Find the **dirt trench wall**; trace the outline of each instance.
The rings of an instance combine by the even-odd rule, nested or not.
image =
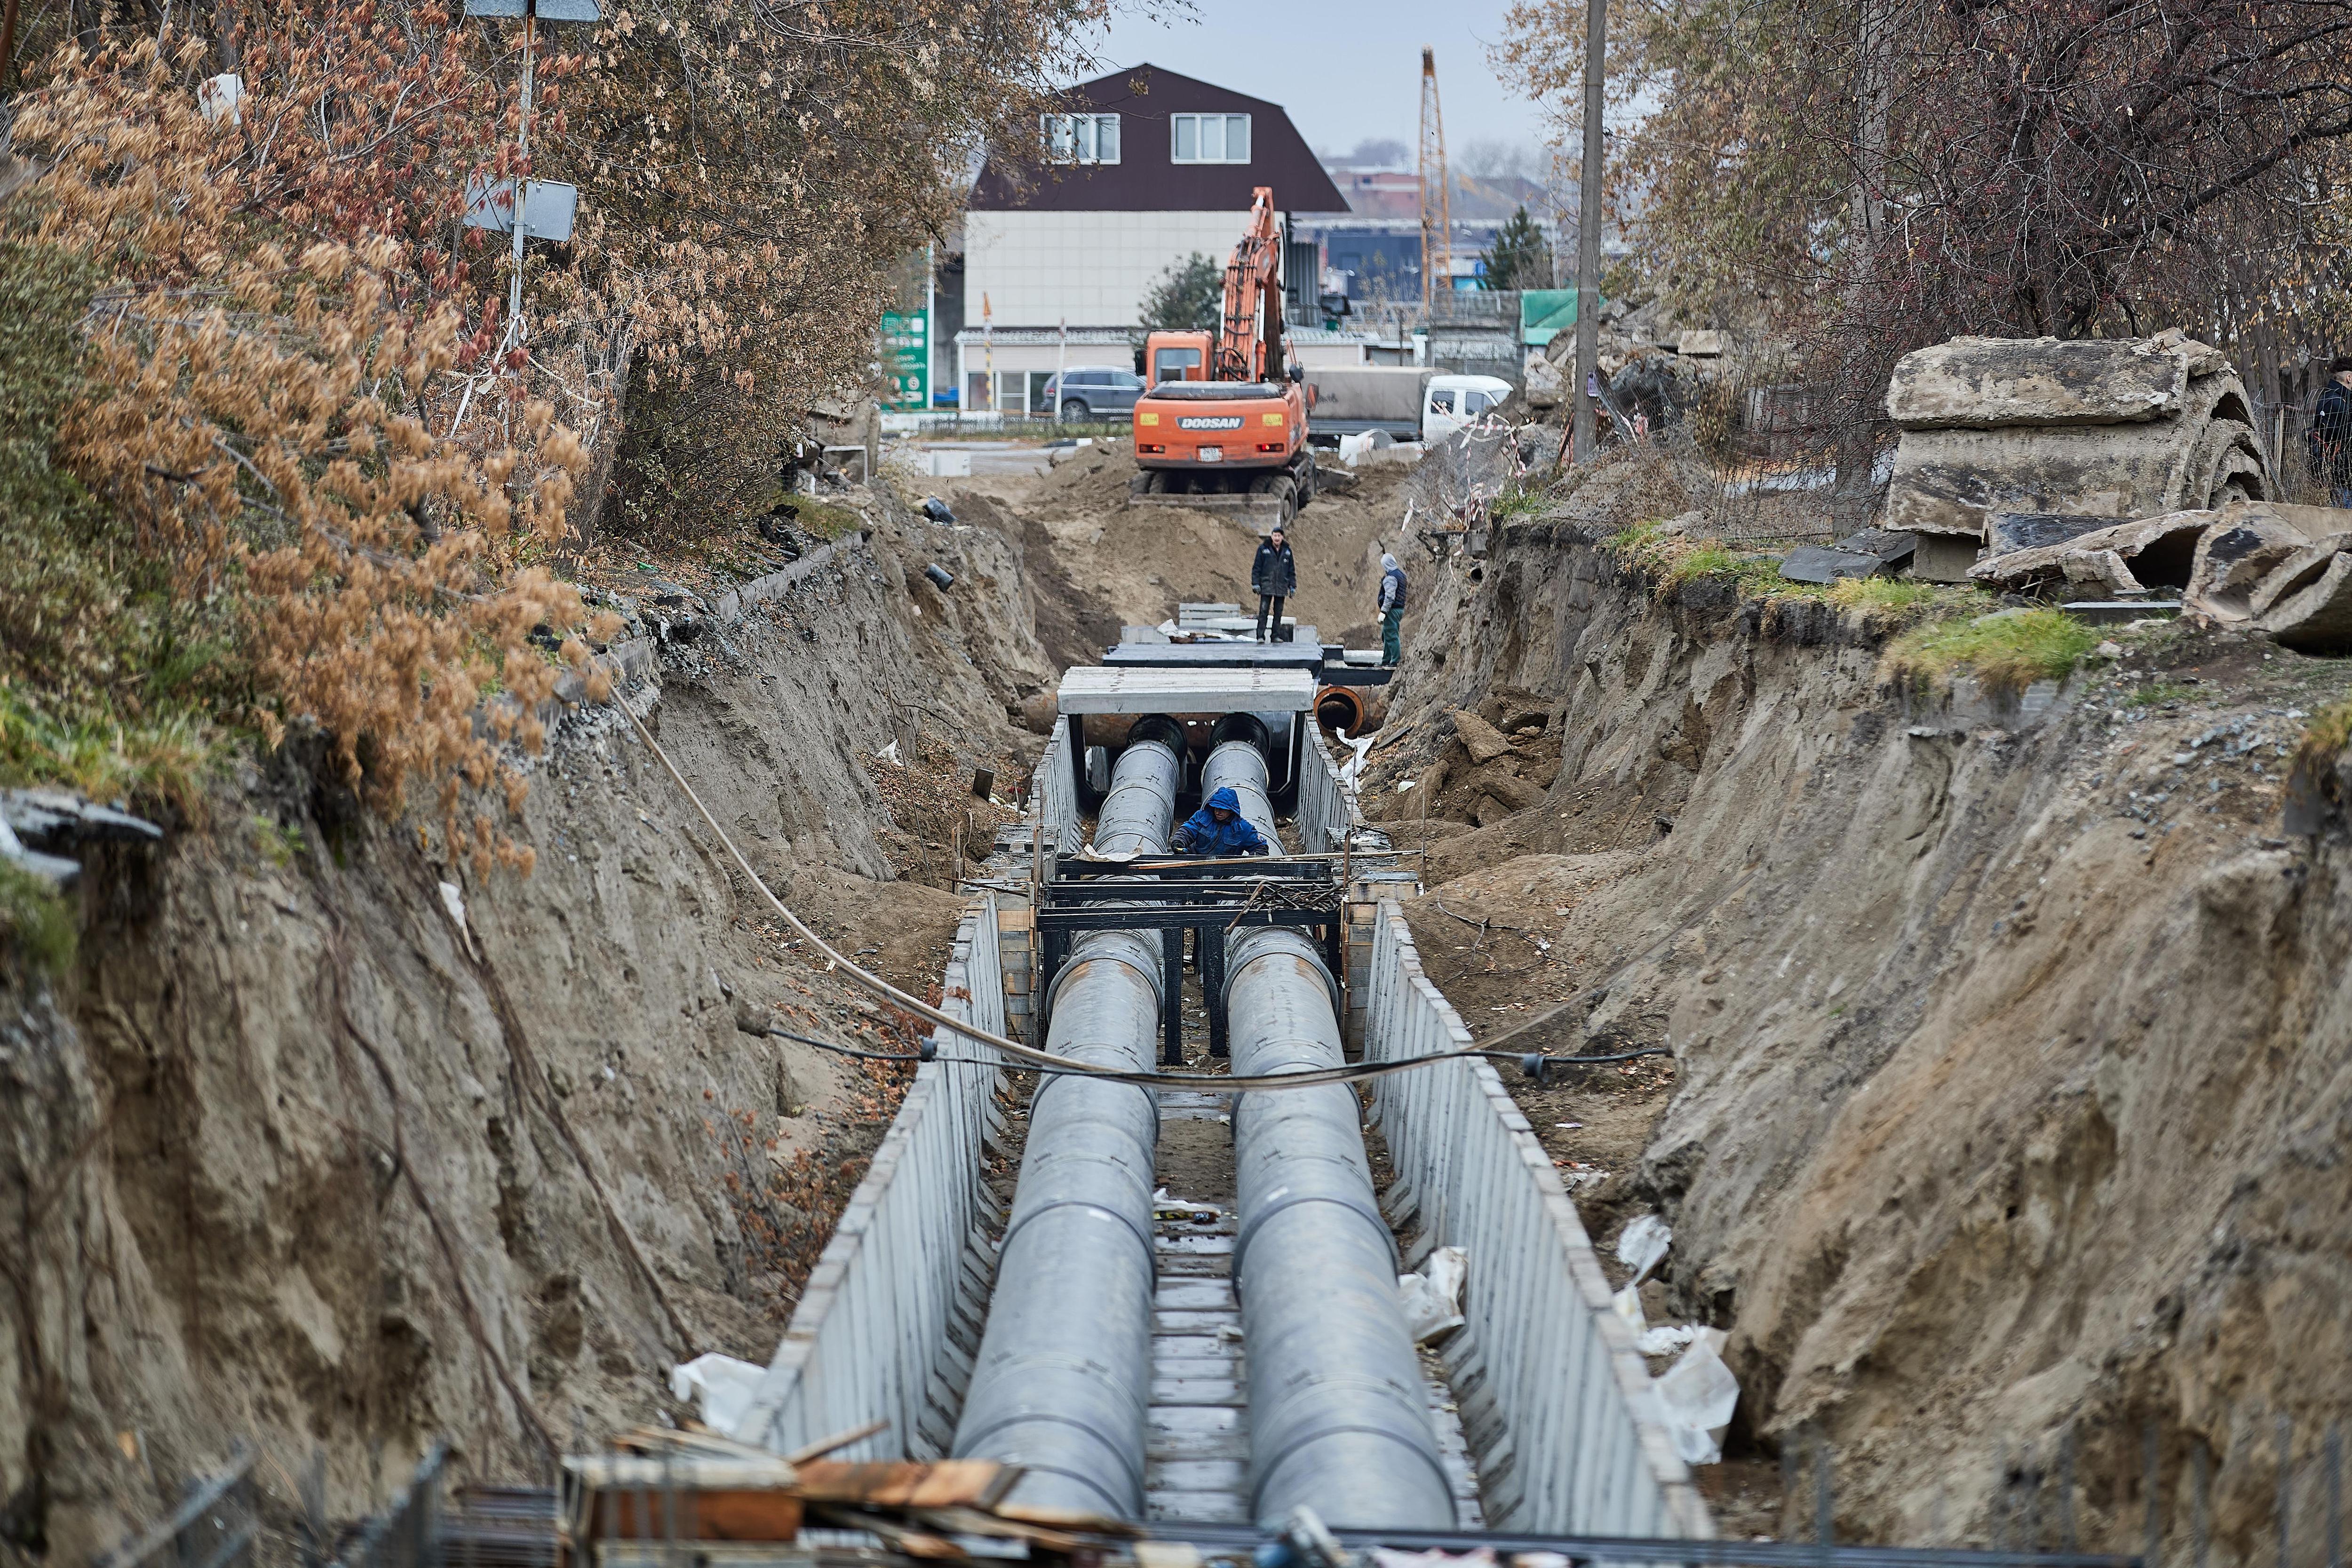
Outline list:
[[[0,1522],[9,1545],[74,1562],[147,1521],[241,1436],[257,1440],[274,1494],[323,1450],[330,1512],[349,1518],[381,1505],[436,1436],[454,1441],[464,1474],[508,1478],[545,1473],[547,1442],[570,1445],[661,1413],[667,1366],[711,1349],[764,1362],[792,1303],[779,1281],[824,1238],[788,1201],[740,1202],[771,1176],[765,1143],[813,1155],[813,1184],[876,1139],[889,1100],[881,1079],[807,1047],[750,1034],[787,1005],[837,1034],[875,1028],[878,1012],[751,927],[765,916],[679,794],[608,710],[566,722],[533,774],[515,837],[537,848],[536,874],[484,876],[421,849],[416,827],[371,819],[289,763],[215,791],[210,829],[90,864],[78,966],[51,994],[11,975],[0,992]],[[916,988],[936,975],[959,902],[937,889],[859,882],[889,874],[875,834],[884,816],[859,757],[927,730],[961,752],[1010,737],[1003,710],[1051,675],[1021,616],[1018,552],[992,533],[929,529],[903,517],[757,615],[664,653],[647,720],[770,883],[835,929],[854,924]],[[934,559],[958,574],[947,596],[915,575]]]
[[[1610,875],[1564,921],[1584,1001],[1542,1045],[1569,1050],[1671,1044],[1679,1079],[1637,1180],[1675,1226],[1669,1282],[1679,1311],[1726,1327],[1743,1393],[1738,1431],[1777,1442],[1814,1423],[1837,1453],[1840,1526],[1872,1540],[1986,1539],[1992,1520],[2049,1492],[2062,1428],[2074,1425],[2084,1535],[2126,1551],[2141,1539],[2140,1443],[2147,1423],[2158,1431],[2168,1531],[2186,1541],[2189,1453],[2201,1442],[2216,1465],[2213,1525],[2220,1561],[2270,1552],[2277,1416],[2292,1418],[2301,1518],[2317,1518],[2315,1457],[2326,1424],[2352,1414],[2351,994],[2340,982],[2352,937],[2352,852],[2339,826],[2316,840],[2284,838],[2277,785],[2306,713],[2346,686],[2333,666],[2182,631],[2137,640],[2134,660],[2197,700],[2135,703],[2130,679],[2094,668],[2036,719],[1983,705],[1910,709],[1878,681],[1883,631],[1814,603],[1766,611],[1704,581],[1655,596],[1573,531],[1531,528],[1435,585],[1389,725],[1407,731],[1374,786],[1391,791],[1451,734],[1447,710],[1499,686],[1524,688],[1559,715],[1565,762],[1540,807],[1439,844],[1433,879],[1527,852],[1611,847]]]

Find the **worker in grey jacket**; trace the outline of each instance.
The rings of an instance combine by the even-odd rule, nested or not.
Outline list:
[[[1381,617],[1382,642],[1382,666],[1394,667],[1401,659],[1401,625],[1406,605],[1407,589],[1406,577],[1393,554],[1383,553],[1381,559],[1381,574],[1377,605]]]
[[[1268,640],[1270,621],[1275,640],[1284,640],[1282,626],[1284,599],[1295,593],[1297,579],[1293,556],[1283,529],[1277,524],[1257,548],[1252,569],[1252,589],[1261,596],[1255,637],[1261,643]]]

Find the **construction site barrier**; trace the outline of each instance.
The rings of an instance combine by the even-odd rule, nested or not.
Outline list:
[[[1402,1189],[1388,1200],[1392,1215],[1416,1215],[1425,1241],[1467,1249],[1462,1328],[1445,1357],[1492,1403],[1494,1433],[1472,1432],[1490,1529],[1563,1534],[1704,1539],[1714,1534],[1702,1500],[1659,1417],[1646,1367],[1623,1321],[1611,1309],[1611,1289],[1564,1185],[1492,1065],[1484,1059],[1461,1059],[1372,1081],[1373,1114],[1386,1139]],[[1365,1034],[1365,1059],[1392,1061],[1474,1045],[1464,1022],[1423,973],[1400,907],[1383,900],[1377,909]],[[1479,1425],[1465,1396],[1465,1426]]]
[[[1026,820],[1044,828],[1047,844],[1066,854],[1077,849],[1078,814],[1075,790],[1067,717],[1056,718],[1047,747],[1034,773],[1034,790]]]
[[[937,1458],[939,1447],[919,1431],[983,1204],[984,1139],[991,1130],[1002,1070],[968,1043],[944,1031],[938,1037],[942,1059],[923,1063],[814,1268],[736,1436],[783,1454],[881,1420],[886,1427],[836,1453],[837,1458]],[[992,895],[968,905],[943,973],[941,1009],[990,1032],[1003,1032],[1005,1014],[995,900]]]
[[[1341,848],[1358,817],[1354,791],[1339,778],[1339,766],[1318,730],[1307,736],[1303,751],[1295,818],[1301,853],[1324,853]]]

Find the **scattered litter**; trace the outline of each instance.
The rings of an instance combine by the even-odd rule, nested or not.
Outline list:
[[[1351,751],[1353,756],[1339,769],[1339,777],[1343,786],[1353,788],[1365,769],[1367,756],[1374,742],[1374,736],[1351,737],[1342,731],[1338,734],[1339,740]]]
[[[1633,1284],[1639,1285],[1666,1256],[1671,1247],[1671,1231],[1661,1216],[1650,1213],[1636,1218],[1624,1227],[1616,1243],[1616,1255],[1621,1264],[1634,1270]]]
[[[709,1352],[690,1362],[674,1366],[670,1374],[671,1395],[677,1400],[698,1399],[702,1422],[715,1431],[730,1435],[751,1407],[766,1368],[718,1352]]]
[[[934,563],[926,566],[923,575],[943,593],[953,587],[955,580],[954,575],[940,563]]]
[[[1396,787],[1399,794],[1406,793],[1412,789],[1417,780],[1407,779],[1399,782]]]
[[[1572,1122],[1559,1122],[1554,1125],[1560,1130],[1581,1130],[1583,1124]]]
[[[1700,1329],[1674,1365],[1652,1382],[1662,1413],[1679,1457],[1687,1464],[1711,1464],[1720,1460],[1723,1434],[1736,1408],[1739,1392],[1737,1380],[1718,1353],[1727,1337],[1720,1329]]]
[[[937,523],[950,524],[955,521],[954,514],[948,505],[939,497],[929,497],[922,502],[921,510],[925,517]]]
[[[898,742],[895,739],[875,753],[877,759],[887,763],[893,766],[903,766]]]
[[[1692,1342],[1701,1331],[1696,1325],[1661,1325],[1646,1328],[1636,1337],[1636,1348],[1645,1356],[1663,1355]]]
[[[1204,1224],[1213,1223],[1220,1217],[1222,1211],[1218,1206],[1171,1197],[1166,1186],[1155,1190],[1153,1197],[1153,1213],[1156,1219],[1170,1220],[1187,1219]]]
[[[1466,1275],[1466,1250],[1457,1246],[1435,1248],[1420,1273],[1399,1276],[1398,1286],[1409,1331],[1416,1344],[1441,1339],[1464,1324],[1459,1300]]]
[[[441,880],[438,889],[444,906],[460,934],[468,954],[478,959],[480,954],[469,924],[461,889],[456,883]]]
[[[1626,1324],[1631,1333],[1637,1339],[1647,1331],[1645,1314],[1640,1301],[1637,1285],[1627,1285],[1612,1296],[1612,1308],[1616,1316]]]

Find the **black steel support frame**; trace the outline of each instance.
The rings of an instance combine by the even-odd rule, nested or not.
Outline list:
[[[1229,1057],[1229,1024],[1222,1005],[1227,933],[1239,927],[1284,926],[1318,931],[1332,976],[1344,976],[1345,906],[1328,860],[1255,860],[1240,878],[1207,870],[1162,879],[1133,876],[1126,866],[1057,857],[1034,919],[1040,952],[1034,994],[1050,1005],[1053,984],[1068,959],[1074,934],[1098,930],[1157,930],[1162,934],[1161,1064],[1181,1066],[1181,985],[1186,931],[1192,931],[1193,963],[1202,981],[1209,1020],[1211,1058],[1223,1060]],[[1250,907],[1250,900],[1271,875],[1288,891],[1332,899],[1330,908]]]

